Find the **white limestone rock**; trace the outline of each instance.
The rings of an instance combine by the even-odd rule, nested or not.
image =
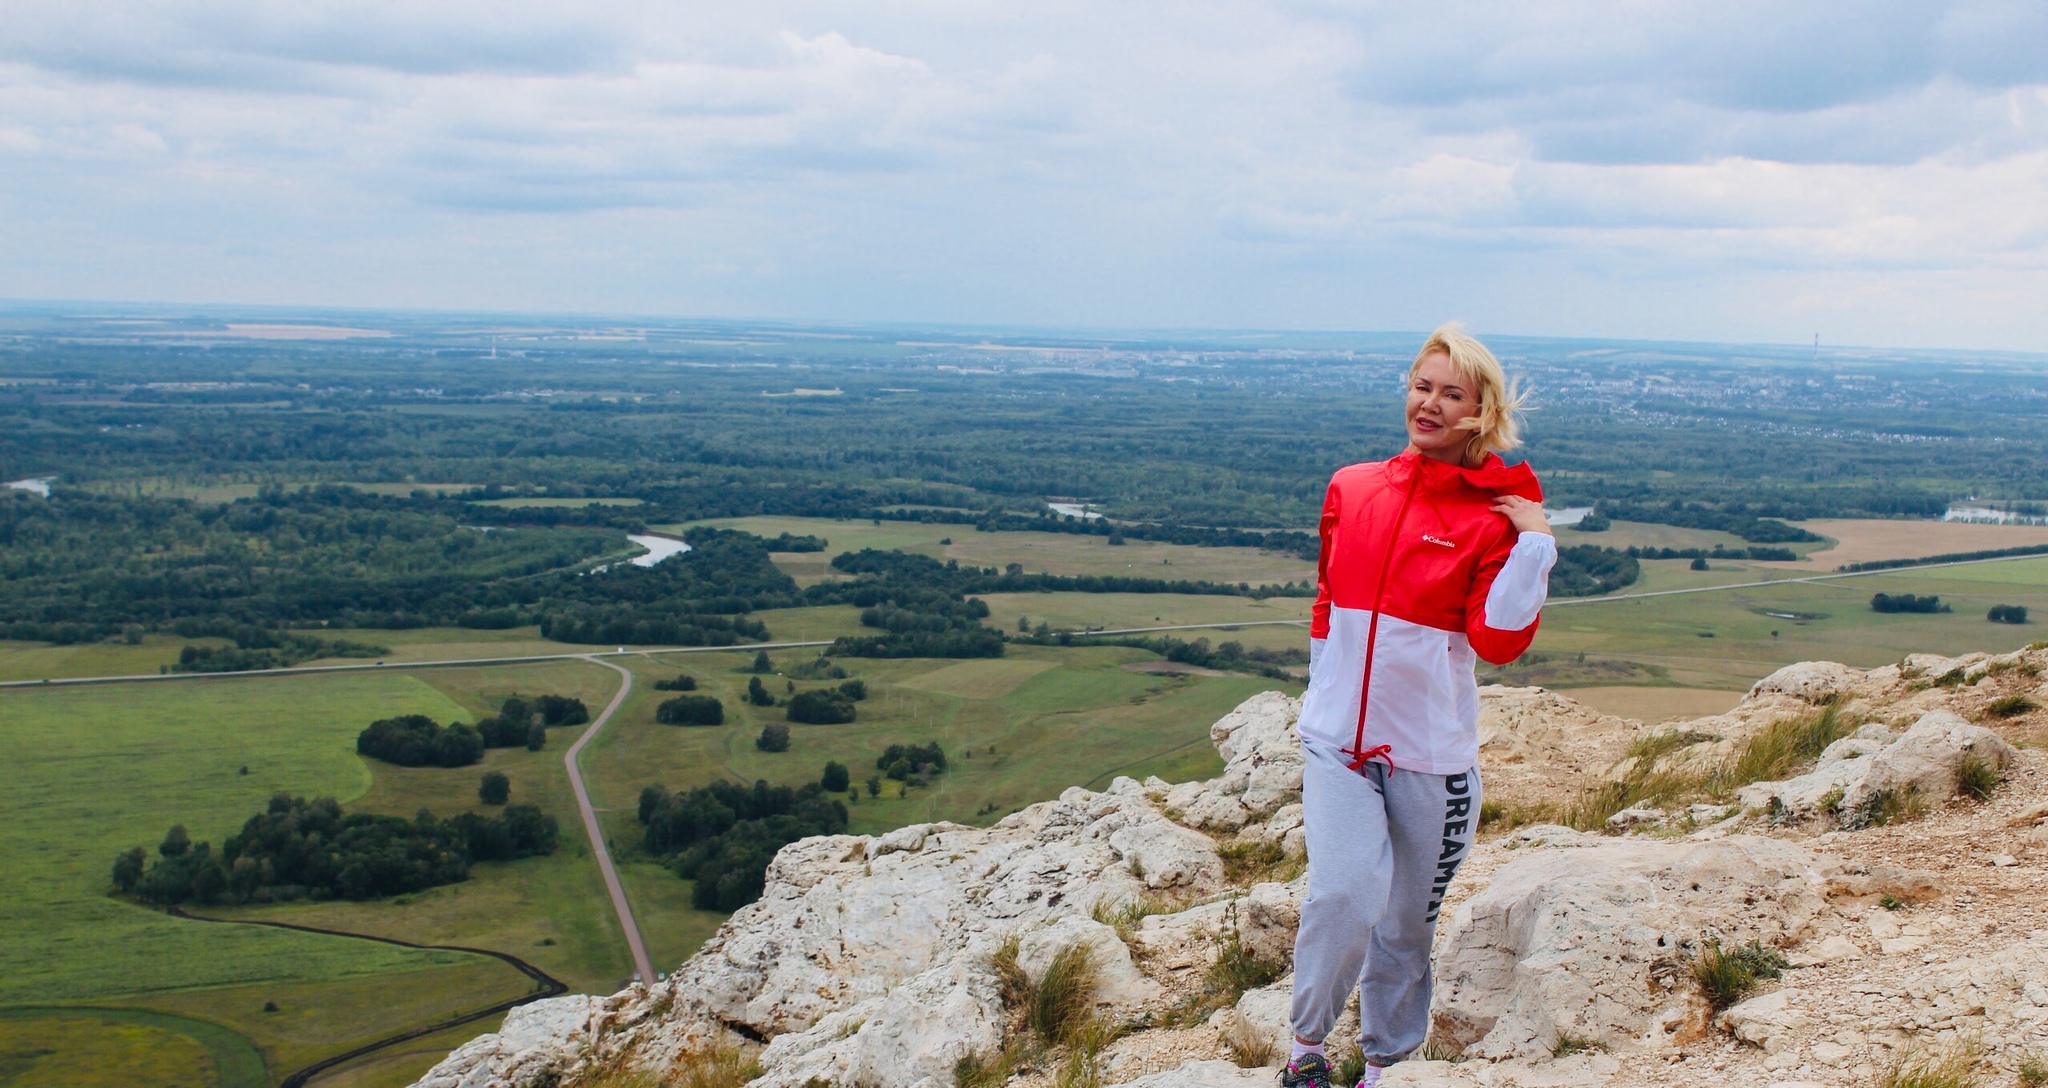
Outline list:
[[[1950,711],[1938,710],[1923,714],[1904,734],[1872,755],[1868,772],[1847,789],[1843,800],[1844,811],[1857,811],[1871,804],[1875,795],[1912,789],[1931,799],[1944,799],[1956,791],[1960,766],[1970,755],[1987,760],[2002,771],[2015,756],[2014,749],[1989,729],[1968,723]]]
[[[971,1054],[990,1054],[1000,1049],[1005,1018],[996,981],[977,961],[956,958],[895,988],[885,997],[872,999],[827,1017],[808,1031],[778,1036],[760,1056],[764,1074],[752,1083],[753,1088],[800,1088],[814,1078],[836,1084],[856,1084],[872,1088],[951,1088],[954,1063]]]
[[[1749,836],[1729,836],[1706,842],[1664,842],[1579,835],[1562,828],[1522,829],[1531,850],[1503,866],[1487,886],[1457,908],[1438,952],[1432,1023],[1436,1036],[1476,1057],[1511,1058],[1543,1054],[1565,1033],[1596,1040],[1619,1053],[1659,1047],[1696,1037],[1704,1028],[1708,1010],[1694,988],[1683,981],[1683,959],[1704,935],[1776,941],[1799,934],[1822,904],[1823,863],[1797,844]]]
[[[1272,1070],[1263,1068],[1245,1069],[1225,1060],[1205,1060],[1186,1063],[1176,1068],[1147,1075],[1110,1088],[1272,1088],[1274,1077]]]
[[[1773,694],[1789,696],[1810,704],[1818,704],[1856,691],[1866,680],[1866,672],[1836,662],[1808,661],[1785,666],[1754,684],[1747,694],[1746,699],[1756,699]]]
[[[590,1044],[606,1005],[602,998],[585,995],[570,995],[533,1002],[508,1011],[499,1031],[474,1038],[441,1061],[417,1082],[414,1088],[537,1088],[554,1083]]]
[[[1798,1033],[1810,1025],[1813,1021],[1792,1003],[1794,990],[1779,990],[1748,999],[1726,1010],[1719,1018],[1719,1023],[1734,1034],[1737,1040],[1761,1047],[1766,1053],[1775,1054],[1788,1049],[1797,1041]]]
[[[1056,956],[1071,945],[1087,947],[1098,975],[1097,1005],[1131,1015],[1158,1001],[1162,993],[1160,985],[1143,975],[1134,962],[1129,949],[1112,928],[1091,919],[1067,915],[1043,925],[1030,927],[1019,934],[1018,964],[1033,981],[1041,978]]]
[[[1299,801],[1302,762],[1295,724],[1300,708],[1300,701],[1275,690],[1255,695],[1211,726],[1210,736],[1227,765],[1221,777],[1205,782],[1180,784],[1169,789],[1164,803],[1184,824],[1221,831],[1234,831],[1255,820],[1262,820],[1284,805]]]

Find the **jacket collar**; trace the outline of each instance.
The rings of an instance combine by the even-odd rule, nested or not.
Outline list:
[[[1449,464],[1424,457],[1410,448],[1387,462],[1389,474],[1398,483],[1407,484],[1417,472],[1421,473],[1423,486],[1431,490],[1441,490],[1460,485],[1498,494],[1512,494],[1540,502],[1542,493],[1539,481],[1526,462],[1509,466],[1496,454],[1490,452],[1481,467],[1469,468]]]

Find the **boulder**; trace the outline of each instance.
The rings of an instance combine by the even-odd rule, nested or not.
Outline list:
[[[1767,1053],[1775,1054],[1790,1048],[1798,1038],[1798,1033],[1812,1024],[1812,1019],[1792,1005],[1793,990],[1779,990],[1746,1000],[1724,1011],[1718,1019],[1719,1024],[1734,1035],[1737,1040],[1761,1047]]]
[[[1232,832],[1255,820],[1262,820],[1287,804],[1299,801],[1302,764],[1295,724],[1300,708],[1300,701],[1276,691],[1257,694],[1211,726],[1210,737],[1227,765],[1218,779],[1172,786],[1164,798],[1167,809],[1186,825]]]
[[[475,1038],[449,1055],[416,1082],[415,1088],[540,1088],[554,1084],[592,1042],[606,1003],[600,998],[584,995],[570,995],[533,1002],[510,1010],[498,1031]]]
[[[1905,733],[1869,757],[1869,770],[1845,790],[1842,805],[1844,811],[1862,811],[1881,800],[1882,794],[1913,790],[1930,799],[1945,799],[1956,791],[1960,767],[1966,758],[1974,757],[1987,760],[2001,772],[2015,756],[2014,750],[1991,730],[1968,723],[1950,711],[1938,710],[1923,714]]]
[[[1783,667],[1755,683],[1745,698],[1754,699],[1773,694],[1789,696],[1807,703],[1816,704],[1837,698],[1856,690],[1866,680],[1865,672],[1836,662],[1811,661],[1797,663]]]
[[[1060,953],[1070,946],[1087,947],[1098,976],[1097,1005],[1132,1014],[1161,997],[1161,987],[1138,970],[1129,949],[1113,928],[1087,918],[1065,915],[1042,925],[1029,927],[1019,934],[1018,964],[1030,978],[1037,981]]]
[[[1799,934],[1823,904],[1821,862],[1805,848],[1777,840],[1737,834],[1699,843],[1600,838],[1556,826],[1522,830],[1527,852],[1499,868],[1488,885],[1456,909],[1438,952],[1432,1026],[1435,1037],[1474,1056],[1501,1059],[1546,1054],[1561,1035],[1593,1039],[1618,1053],[1660,1047],[1695,1037],[1705,1028],[1708,1010],[1685,971],[1685,961],[1705,935],[1734,940],[1786,941]]]
[[[892,989],[889,994],[832,1014],[807,1031],[779,1036],[760,1056],[764,1074],[752,1083],[755,1088],[801,1088],[815,1079],[834,1084],[857,1084],[869,1088],[952,1088],[954,1063],[972,1054],[989,1055],[1001,1049],[1006,1015],[994,977],[975,960],[955,959]]]

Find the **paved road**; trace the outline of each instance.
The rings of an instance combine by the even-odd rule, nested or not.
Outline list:
[[[590,651],[540,655],[363,663],[359,664],[308,666],[212,673],[179,673],[135,674],[32,680],[0,681],[0,688],[170,681],[208,680],[358,671],[519,664],[563,660],[597,660],[601,658],[666,654],[735,652],[830,646],[831,640],[750,644],[719,647],[661,647],[599,652]]]
[[[564,761],[583,825],[632,956],[637,978],[645,983],[653,983],[657,978],[641,932],[611,857],[579,767],[579,757],[585,746],[595,739],[632,690],[632,675],[630,671],[610,661],[599,660],[599,655],[583,655],[583,659],[617,671],[621,677],[621,686],[610,702],[565,754]]]

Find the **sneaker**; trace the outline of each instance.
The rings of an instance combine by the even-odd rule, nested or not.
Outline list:
[[[1364,1066],[1359,1079],[1354,1088],[1376,1088],[1385,1067],[1373,1065],[1367,1062]]]
[[[1280,1082],[1283,1088],[1334,1088],[1332,1072],[1325,1058],[1321,1055],[1310,1053],[1288,1063],[1281,1073]]]

